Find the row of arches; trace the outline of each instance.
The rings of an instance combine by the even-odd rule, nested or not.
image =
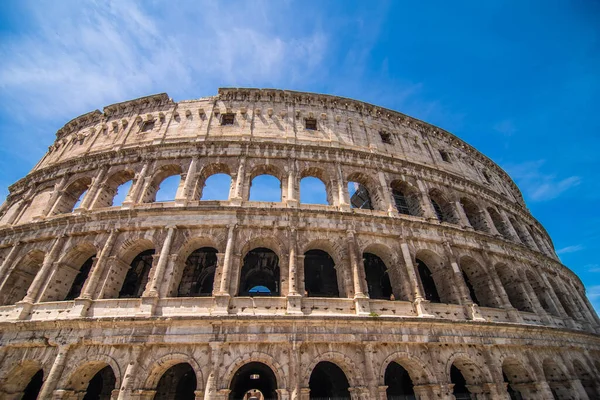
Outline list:
[[[358,275],[355,275],[347,253],[335,252],[336,245],[320,240],[308,246],[299,259],[295,291],[306,297],[353,297],[360,292],[373,299],[407,301],[414,302],[420,297],[432,303],[471,304],[493,308],[513,308],[523,312],[542,313],[595,323],[584,297],[569,294],[577,291],[554,277],[528,268],[516,268],[503,261],[487,265],[468,254],[457,257],[455,265],[448,265],[447,255],[442,256],[429,249],[417,249],[402,261],[390,248],[380,244],[367,245],[361,254]],[[190,297],[213,296],[223,287],[233,296],[285,296],[294,290],[285,281],[289,274],[290,254],[283,253],[284,249],[265,239],[248,243],[232,273],[219,279],[228,281],[224,285],[214,279],[222,269],[225,257],[209,239],[192,238],[178,250],[167,249],[164,262],[169,264],[169,272],[157,293],[161,297]],[[150,289],[151,271],[155,270],[160,258],[154,243],[146,238],[124,242],[126,247],[98,265],[98,250],[92,242],[82,242],[72,247],[58,260],[42,285],[43,292],[32,300],[40,302],[72,300],[81,296],[89,298],[139,298]],[[0,305],[10,305],[24,299],[48,257],[40,250],[32,250],[11,266],[0,283]],[[96,269],[95,280],[89,278]]]
[[[361,375],[355,362],[325,355],[314,360],[300,382],[302,395],[290,389],[291,398],[328,399],[357,399],[368,393],[370,398],[393,400],[430,399],[453,395],[455,399],[476,399],[483,394],[495,398],[518,400],[529,398],[546,399],[550,396],[557,400],[599,398],[600,381],[580,359],[573,359],[570,371],[553,358],[544,358],[540,366],[532,369],[518,357],[508,356],[503,358],[497,375],[492,375],[491,370],[465,354],[455,353],[447,362],[444,376],[438,376],[416,356],[388,356],[382,365],[381,373],[371,381]],[[214,372],[201,371],[197,363],[185,361],[185,356],[176,355],[160,362],[152,368],[143,385],[144,398],[159,400],[195,400],[207,393],[218,392],[230,400],[270,400],[281,399],[282,393],[288,393],[285,373],[277,363],[269,362],[270,358],[249,359],[226,367],[232,373],[225,375],[221,384],[226,390],[217,390],[210,378],[206,382],[204,377],[214,376]],[[123,388],[122,373],[115,363],[92,359],[65,371],[66,375],[59,380],[58,390],[86,400],[108,400],[114,398]],[[47,377],[37,362],[25,361],[13,367],[4,378],[0,387],[0,394],[30,400],[38,398]],[[597,361],[595,367],[600,369],[600,365]]]
[[[102,171],[94,180],[90,176],[76,177],[64,183],[64,187],[46,188],[33,198],[32,203],[34,209],[46,209],[47,214],[65,214],[76,208],[95,209],[126,204],[152,203],[157,201],[226,200],[236,198],[254,201],[298,201],[303,204],[346,205],[354,208],[385,211],[398,214],[435,219],[447,223],[464,225],[478,231],[498,235],[508,240],[521,243],[555,258],[552,246],[547,237],[531,224],[518,223],[514,216],[496,206],[459,194],[448,195],[446,190],[436,187],[428,189],[421,183],[404,179],[394,179],[383,188],[380,181],[386,181],[384,177],[375,178],[364,172],[356,172],[345,175],[333,176],[321,168],[307,167],[298,174],[298,183],[294,173],[284,174],[281,169],[273,165],[255,165],[247,175],[242,164],[235,174],[228,165],[223,163],[208,164],[195,173],[196,165],[193,161],[187,172],[181,164],[165,164],[156,168],[155,172],[149,173],[145,167],[137,173],[132,169]],[[7,220],[16,211],[9,208],[2,219]],[[37,204],[37,199],[43,197],[44,204]],[[28,218],[22,217],[23,223]]]

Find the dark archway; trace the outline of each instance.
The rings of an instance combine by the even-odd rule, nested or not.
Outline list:
[[[386,392],[388,400],[412,400],[416,399],[413,388],[413,383],[408,371],[396,362],[391,362],[386,369],[384,378],[384,382],[387,387]]]
[[[257,248],[250,251],[246,254],[240,276],[240,284],[238,294],[241,296],[258,296],[262,295],[273,296],[280,296],[280,275],[279,260],[277,254],[268,248]]]
[[[211,296],[213,290],[214,280],[217,263],[217,250],[210,247],[203,247],[192,252],[187,259],[178,290],[178,297],[190,297]]]
[[[334,398],[337,400],[350,399],[349,388],[349,383],[345,374],[336,364],[326,361],[322,361],[315,366],[311,374],[309,382],[310,394],[310,399],[323,399]]]
[[[350,202],[351,208],[356,208],[363,209],[374,210],[370,194],[366,186],[360,183],[356,182],[348,182],[348,189],[350,196]]]
[[[472,400],[471,394],[467,388],[467,383],[463,375],[459,369],[454,365],[452,365],[450,371],[450,379],[452,384],[454,384],[453,390],[453,394],[456,400]]]
[[[110,366],[106,366],[95,374],[90,381],[86,390],[86,393],[82,400],[111,400],[112,391],[115,389],[116,379],[113,371]]]
[[[504,384],[505,383],[507,384],[506,389],[510,398],[510,400],[523,400],[523,398],[521,394],[518,390],[514,388],[509,379],[504,371],[502,372]]]
[[[142,295],[149,277],[149,272],[152,266],[155,249],[150,249],[140,253],[135,257],[131,263],[118,297],[121,298],[138,298]]]
[[[399,181],[393,181],[390,185],[394,202],[397,210],[400,214],[416,216],[422,216],[422,211],[419,193],[407,184],[407,183]]]
[[[309,250],[304,255],[304,266],[305,288],[308,296],[315,297],[339,297],[339,292],[337,278],[334,261],[327,252],[320,250]]]
[[[154,400],[195,400],[195,392],[197,385],[196,375],[192,367],[187,363],[181,363],[175,365],[167,370],[160,379],[157,386]]]
[[[416,260],[418,273],[422,284],[425,297],[425,299],[433,303],[440,303],[441,301],[440,297],[438,292],[431,272],[428,266],[421,260],[417,258]]]
[[[251,362],[244,365],[237,370],[232,379],[230,386],[230,391],[229,400],[242,400],[247,392],[251,390],[259,390],[263,395],[265,400],[273,400],[277,399],[277,380],[275,375],[271,368],[265,364],[260,362]]]
[[[478,299],[476,294],[475,289],[468,276],[464,270],[463,269],[462,273],[464,281],[468,289],[471,299],[475,304],[480,305],[480,303]]]
[[[73,300],[79,296],[93,264],[96,256],[94,255],[86,260],[79,270],[75,278],[67,295],[64,300]]]
[[[364,253],[363,256],[364,266],[368,289],[369,297],[373,299],[390,299],[392,294],[392,289],[387,268],[384,262],[376,255],[369,253]]]
[[[22,400],[36,400],[41,389],[43,382],[44,374],[42,368],[34,374],[25,388],[23,394]]]

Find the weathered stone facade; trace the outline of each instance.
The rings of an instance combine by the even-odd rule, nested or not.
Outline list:
[[[292,91],[220,88],[218,96],[176,103],[163,94],[112,105],[72,120],[57,132],[57,140],[30,174],[10,187],[10,194],[0,210],[0,398],[17,399],[39,391],[39,398],[72,399],[93,398],[135,399],[176,398],[216,399],[241,398],[254,377],[265,398],[304,399],[330,395],[360,399],[399,399],[403,393],[418,399],[451,399],[469,391],[474,399],[524,399],[600,399],[600,321],[585,295],[581,281],[558,260],[547,232],[529,213],[515,184],[498,166],[452,134],[399,113],[349,99]],[[281,181],[281,203],[249,202],[251,180],[261,174],[271,174]],[[200,201],[206,179],[217,173],[229,174],[232,182],[228,201]],[[315,176],[325,184],[329,205],[302,204],[299,200],[300,179]],[[174,202],[154,202],[161,181],[174,174],[182,177]],[[347,182],[356,182],[369,198],[372,209],[352,208]],[[256,282],[264,281],[273,296],[255,296],[247,287],[252,273]],[[129,180],[133,182],[122,206],[111,206],[118,187]],[[327,285],[303,273],[311,268],[327,277]],[[401,371],[407,372],[411,388],[397,384]]]

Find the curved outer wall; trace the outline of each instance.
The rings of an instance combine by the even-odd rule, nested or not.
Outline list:
[[[600,324],[579,279],[558,260],[547,232],[529,213],[514,182],[497,165],[452,134],[402,114],[353,100],[331,96],[278,90],[220,89],[217,96],[175,103],[165,93],[113,105],[75,118],[58,131],[56,140],[32,172],[10,187],[10,194],[0,210],[0,398],[20,398],[31,376],[41,368],[44,378],[40,398],[82,399],[91,377],[108,365],[116,376],[112,398],[152,399],[162,374],[177,363],[188,363],[196,373],[196,399],[227,399],[236,370],[249,362],[264,362],[275,374],[279,399],[309,399],[311,373],[319,361],[333,362],[346,374],[353,399],[386,399],[385,370],[394,361],[408,371],[418,399],[452,399],[451,366],[459,369],[476,399],[508,399],[507,382],[526,398],[588,399],[600,393]],[[243,264],[248,253],[257,247],[272,250],[278,261],[277,296],[239,296],[244,282]],[[188,258],[197,248],[215,248],[216,258],[212,291],[201,297],[178,296]],[[303,270],[309,250],[327,251],[335,266],[337,297],[312,296]],[[274,175],[281,183],[281,202],[249,202],[252,178],[262,174]],[[130,267],[139,253],[155,250],[137,296],[119,296]],[[232,177],[228,201],[200,201],[206,179],[218,172]],[[329,205],[301,204],[300,179],[315,176],[325,184]],[[368,257],[380,259],[392,286],[390,297],[373,299]],[[182,177],[173,202],[154,202],[161,181],[172,174]],[[369,192],[373,210],[353,208],[347,182],[356,182]],[[117,187],[130,179],[133,184],[121,206],[111,206]],[[66,300],[86,261],[90,270],[74,299]],[[409,210],[399,211],[393,193],[402,193]],[[430,283],[424,282],[422,263],[431,271]],[[428,285],[434,285],[439,299],[430,297]]]

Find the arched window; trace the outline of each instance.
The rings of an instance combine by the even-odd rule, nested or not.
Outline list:
[[[572,393],[571,382],[563,370],[558,364],[557,362],[551,359],[545,359],[542,365],[545,379],[549,385],[555,399],[567,399],[572,398]]]
[[[407,370],[397,363],[392,361],[386,368],[384,379],[384,383],[387,387],[386,392],[388,399],[393,400],[397,399],[402,400],[414,399],[414,386],[411,378]]]
[[[115,206],[121,206],[125,199],[132,185],[132,180],[134,177],[134,172],[130,170],[122,170],[111,175],[100,188],[93,205],[93,208],[99,208]]]
[[[225,201],[229,199],[229,194],[231,187],[231,176],[225,173],[219,173],[209,176],[204,182],[204,186],[202,190],[202,194],[200,200],[204,201],[217,200]]]
[[[131,189],[133,181],[129,180],[117,186],[114,196],[112,200],[111,206],[122,206],[128,194]]]
[[[437,189],[432,189],[429,193],[431,203],[435,213],[437,217],[440,222],[457,223],[458,220],[451,202],[447,200],[443,194]]]
[[[575,314],[573,305],[570,300],[563,292],[552,278],[547,278],[555,294],[563,308],[569,317],[575,319]]]
[[[311,374],[309,382],[310,395],[309,399],[332,399],[341,400],[350,399],[349,388],[349,383],[345,374],[336,364],[326,361],[322,361],[315,366]]]
[[[313,297],[339,297],[337,277],[334,262],[330,255],[324,251],[320,250],[309,250],[304,255],[304,265],[305,287],[308,296]]]
[[[509,220],[511,224],[516,232],[522,244],[526,245],[527,247],[532,248],[532,244],[526,234],[521,225],[516,222],[513,218],[509,218]]]
[[[352,182],[348,182],[348,190],[350,197],[350,204],[352,208],[355,208],[372,210],[374,209],[372,203],[370,195],[368,189],[363,185],[357,182]]]
[[[69,291],[66,296],[64,300],[72,300],[78,297],[81,293],[81,291],[88,276],[95,259],[95,255],[87,259],[80,268],[79,271],[75,277]]]
[[[325,183],[321,179],[312,176],[308,176],[301,179],[300,184],[300,203],[305,204],[318,204],[329,205],[328,198],[327,189]]]
[[[418,191],[410,188],[410,186],[404,182],[394,181],[390,185],[394,202],[397,210],[400,214],[416,216],[422,216],[422,209],[420,203]]]
[[[470,391],[467,387],[467,383],[465,378],[460,370],[454,365],[452,365],[450,371],[450,380],[452,384],[454,384],[453,390],[453,394],[456,400],[468,400],[472,399]]]
[[[536,296],[540,304],[545,311],[557,315],[557,313],[550,305],[548,298],[547,290],[543,284],[535,277],[531,271],[526,271],[526,277],[529,283],[533,289]]]
[[[209,247],[205,247],[196,250],[187,258],[185,266],[178,290],[178,297],[187,297],[212,296],[215,272],[217,264],[217,250]]]
[[[496,271],[505,291],[512,306],[521,311],[532,311],[531,306],[528,301],[521,288],[519,275],[518,277],[516,273],[507,266],[503,264],[496,265]]]
[[[240,276],[240,283],[238,292],[240,296],[259,296],[263,295],[280,296],[280,277],[279,258],[272,250],[265,248],[257,248],[248,252],[244,258],[243,265]]]
[[[60,214],[69,213],[73,211],[76,204],[77,204],[83,199],[83,195],[87,192],[91,184],[91,178],[87,177],[78,180],[70,184],[63,192],[54,208],[53,214]]]
[[[110,400],[112,395],[112,391],[115,390],[116,379],[113,371],[110,366],[106,366],[95,374],[89,382],[83,400]]]
[[[249,200],[252,201],[277,202],[281,202],[282,198],[281,187],[281,182],[277,177],[267,174],[259,175],[252,179],[251,183]]]
[[[487,210],[497,231],[501,234],[504,238],[509,239],[511,238],[511,234],[499,212],[494,209],[490,207]]]
[[[251,399],[251,396],[245,396],[249,393],[254,394],[260,393],[263,397],[253,397],[260,399],[278,399],[277,390],[278,386],[276,376],[270,367],[263,363],[259,362],[250,362],[240,367],[235,373],[231,381],[229,398],[230,400],[247,399]]]
[[[175,365],[164,372],[160,379],[156,389],[154,400],[169,400],[173,399],[182,400],[193,400],[196,398],[195,393],[197,386],[197,382],[196,375],[192,367],[187,363],[181,363]]]
[[[40,251],[34,250],[23,257],[12,271],[2,286],[0,292],[0,305],[11,305],[21,300],[25,297],[30,286],[39,270],[40,270],[44,260],[44,254]]]
[[[517,359],[504,359],[502,366],[502,373],[504,382],[507,384],[507,391],[511,400],[522,400],[523,398],[518,388],[520,384],[529,384],[533,382],[530,374],[526,368]]]
[[[593,376],[585,366],[578,360],[573,360],[573,369],[577,378],[579,379],[589,399],[596,399],[600,398],[600,393],[598,392],[596,384]]]
[[[363,256],[364,265],[369,295],[369,297],[373,299],[382,299],[391,300],[392,289],[387,268],[384,262],[376,255],[369,253],[364,253]]]
[[[423,287],[425,298],[429,301],[433,303],[440,303],[441,301],[431,272],[428,266],[421,260],[417,258],[416,260],[418,273]]]
[[[479,208],[474,202],[469,199],[462,197],[460,201],[469,222],[469,223],[475,230],[485,232],[489,232],[489,228],[486,220],[483,214]]]
[[[460,261],[460,266],[462,270],[465,283],[468,289],[473,302],[484,307],[499,307],[498,296],[496,296],[496,291],[488,274],[484,267],[470,257],[463,257]]]
[[[156,193],[156,202],[163,202],[174,201],[176,197],[177,191],[180,184],[181,179],[181,175],[173,175],[164,179],[160,184]]]
[[[119,294],[118,298],[137,298],[141,297],[149,278],[149,273],[152,266],[155,252],[152,248],[151,250],[147,250],[140,253],[135,257],[131,263]]]
[[[44,374],[42,368],[34,374],[25,388],[23,392],[22,400],[36,400],[38,397],[40,391],[43,384]]]

